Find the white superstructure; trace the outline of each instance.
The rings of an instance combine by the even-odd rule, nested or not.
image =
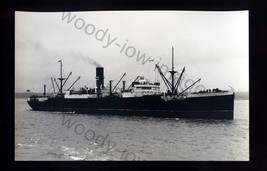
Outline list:
[[[149,80],[146,79],[142,76],[140,76],[138,80],[132,83],[132,85],[131,89],[123,91],[122,92],[122,97],[141,97],[145,95],[150,95],[161,94],[160,89],[160,83],[156,82],[154,83],[150,83]]]

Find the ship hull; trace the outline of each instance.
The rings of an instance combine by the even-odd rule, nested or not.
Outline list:
[[[234,115],[234,94],[225,94],[227,95],[212,96],[190,97],[180,100],[165,101],[160,95],[154,95],[139,97],[122,98],[116,97],[95,98],[81,99],[70,99],[59,97],[51,97],[44,101],[40,101],[37,99],[28,99],[28,103],[33,110],[48,111],[60,111],[77,113],[92,114],[122,115],[131,116],[135,115],[138,116],[161,117],[172,118],[188,118],[211,119],[233,119]]]

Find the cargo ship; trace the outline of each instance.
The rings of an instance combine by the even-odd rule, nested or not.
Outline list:
[[[233,89],[227,90],[221,90],[217,88],[204,90],[196,92],[189,93],[186,91],[200,81],[200,78],[182,91],[178,91],[178,88],[185,70],[184,68],[176,80],[175,75],[179,73],[174,70],[174,66],[173,47],[172,49],[172,68],[169,72],[171,75],[171,80],[167,79],[157,64],[155,65],[167,89],[164,93],[160,91],[160,82],[151,82],[143,76],[137,76],[135,80],[131,82],[130,86],[126,88],[126,82],[122,81],[122,88],[118,89],[117,87],[126,74],[125,72],[114,87],[112,85],[112,80],[109,81],[109,87],[104,85],[104,67],[96,67],[96,88],[91,88],[85,87],[78,90],[79,91],[72,89],[73,85],[81,78],[79,77],[67,90],[64,86],[71,74],[71,71],[67,78],[63,78],[62,73],[62,60],[60,60],[60,78],[58,78],[59,84],[56,79],[51,78],[51,80],[54,92],[52,95],[47,95],[46,91],[46,87],[44,84],[44,91],[43,95],[32,95],[26,100],[32,110],[45,111],[58,111],[74,113],[93,114],[119,115],[134,116],[162,117],[169,118],[185,118],[208,119],[234,119],[234,98],[235,94]],[[58,89],[56,93],[54,83]]]

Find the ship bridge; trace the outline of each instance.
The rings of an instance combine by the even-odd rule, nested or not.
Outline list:
[[[132,83],[132,88],[128,90],[122,92],[122,97],[141,97],[145,95],[154,95],[161,94],[160,91],[160,83],[158,82],[151,83],[150,81],[143,76],[140,76],[139,79],[133,82]]]

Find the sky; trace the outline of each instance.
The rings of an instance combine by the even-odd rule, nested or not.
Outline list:
[[[185,76],[181,83],[182,88],[188,86],[200,77],[201,81],[195,85],[201,85],[208,89],[216,88],[228,90],[230,85],[236,91],[249,91],[248,82],[249,78],[248,57],[249,52],[248,11],[209,12],[201,11],[108,11],[39,13],[35,12],[25,12],[15,11],[15,92],[24,92],[29,89],[33,92],[43,92],[43,84],[47,84],[47,91],[52,92],[51,77],[58,78],[60,73],[60,65],[59,60],[63,60],[63,76],[67,77],[72,70],[72,74],[65,86],[65,90],[81,75],[80,80],[75,84],[75,88],[87,86],[95,88],[95,67],[100,66],[104,67],[105,85],[112,79],[116,83],[125,72],[126,87],[139,75],[146,76],[151,82],[160,81],[162,90],[166,89],[155,67],[158,63],[168,79],[170,75],[166,71],[171,69],[172,53],[172,46],[174,57],[174,69],[180,73],[185,66]]]

